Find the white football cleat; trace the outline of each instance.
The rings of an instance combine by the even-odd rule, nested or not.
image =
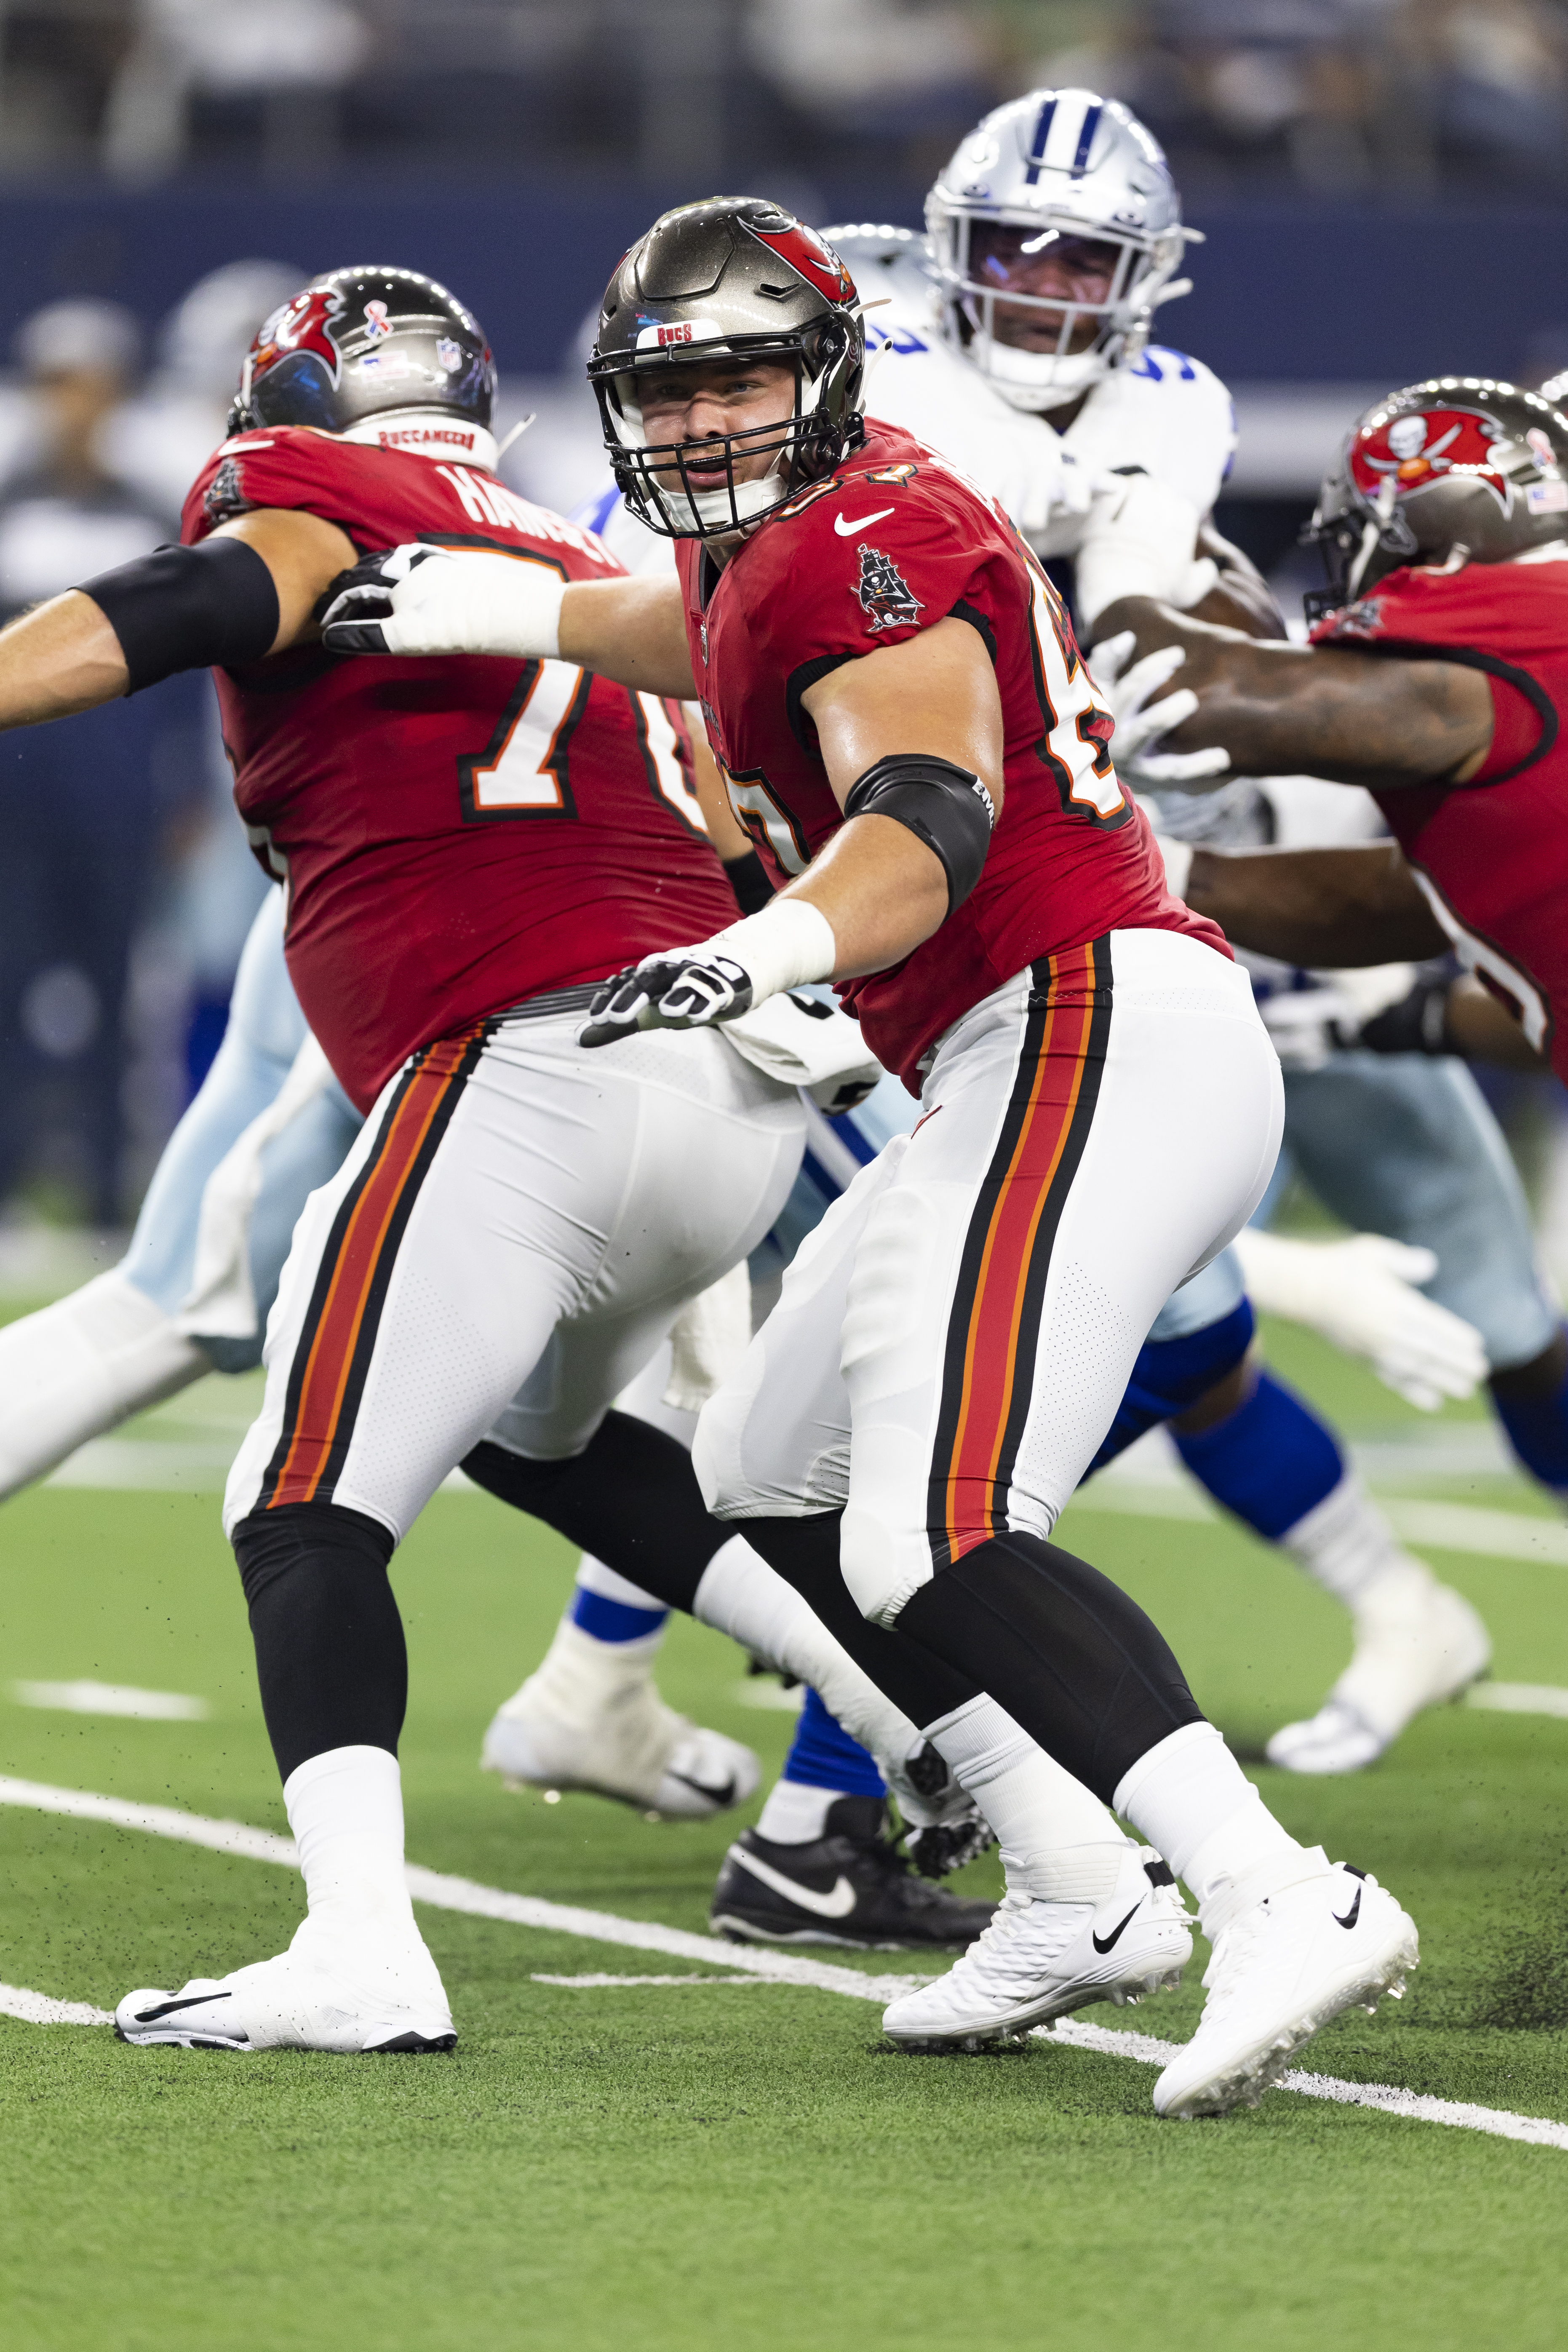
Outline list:
[[[703,1819],[747,1801],[760,1784],[761,1763],[750,1748],[679,1716],[661,1701],[647,1655],[625,1659],[565,1620],[559,1625],[546,1659],[492,1719],[482,1744],[481,1769],[498,1772],[509,1785],[590,1791],[673,1819]]]
[[[1209,1996],[1194,2037],[1157,2078],[1152,2101],[1159,2115],[1188,2118],[1255,2105],[1309,2039],[1344,2010],[1359,2004],[1372,2013],[1384,1993],[1402,1997],[1406,1973],[1418,1963],[1418,1937],[1414,1922],[1376,1880],[1343,1864],[1331,1866],[1321,1848],[1261,1864],[1205,1910],[1205,1926],[1214,1937],[1214,1951],[1203,1981]]]
[[[312,1935],[307,1919],[286,1954],[237,1969],[220,1979],[193,1979],[178,1992],[147,1989],[127,1994],[115,2009],[115,2033],[122,2042],[242,2051],[300,2049],[342,2053],[421,2053],[449,2050],[457,2039],[446,1995],[433,1959],[417,1933],[359,1957],[342,1946]]]
[[[1455,1698],[1487,1671],[1492,1655],[1489,1636],[1479,1614],[1461,1595],[1424,1573],[1420,1579],[1403,1575],[1379,1580],[1355,1606],[1356,1643],[1354,1656],[1315,1717],[1282,1727],[1267,1743],[1268,1760],[1283,1769],[1304,1774],[1335,1774],[1357,1771],[1382,1755],[1420,1711]]]
[[[1124,2005],[1163,1989],[1176,1989],[1193,1948],[1188,1916],[1167,1868],[1151,1850],[1130,1845],[1114,1890],[1100,1904],[1048,1902],[1019,1891],[1005,1895],[990,1925],[945,1976],[896,1998],[884,2013],[883,2029],[889,2040],[911,2050],[976,2050],[1098,2000]]]

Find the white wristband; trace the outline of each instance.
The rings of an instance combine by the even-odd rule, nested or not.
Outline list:
[[[1194,845],[1163,835],[1156,830],[1154,839],[1163,861],[1166,885],[1172,896],[1184,900],[1194,854]]]
[[[800,899],[781,898],[716,935],[708,944],[742,965],[752,980],[753,1005],[786,989],[829,979],[838,958],[837,943],[830,923],[816,906]]]
[[[447,550],[415,565],[392,591],[392,614],[383,625],[388,652],[417,655],[471,654],[523,659],[560,657],[559,625],[565,584],[557,573],[540,563],[489,552]]]

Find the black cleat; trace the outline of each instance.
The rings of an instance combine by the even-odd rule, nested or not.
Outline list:
[[[966,1948],[988,1927],[995,1906],[989,1901],[963,1901],[918,1877],[885,1831],[886,1808],[879,1799],[846,1796],[830,1805],[823,1838],[801,1844],[774,1844],[749,1828],[729,1849],[716,1885],[710,1915],[711,1927],[730,1939],[743,1942],[838,1945],[881,1949]]]

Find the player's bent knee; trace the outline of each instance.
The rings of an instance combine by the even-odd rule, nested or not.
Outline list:
[[[890,1630],[909,1599],[931,1579],[931,1568],[923,1536],[894,1528],[879,1515],[851,1505],[845,1511],[840,1541],[840,1565],[844,1581],[861,1613],[868,1621]]]

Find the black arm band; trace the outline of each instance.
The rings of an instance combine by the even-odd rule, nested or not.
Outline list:
[[[163,546],[81,584],[79,592],[97,603],[121,644],[132,693],[181,671],[210,666],[242,667],[262,659],[270,650],[279,628],[279,602],[268,566],[252,547],[233,537],[213,537],[196,547]]]
[[[994,821],[994,808],[986,787],[976,775],[940,758],[923,755],[896,755],[881,760],[857,779],[844,804],[847,818],[872,813],[903,824],[938,857],[946,874],[949,890],[949,915],[963,903],[981,877]]]
[[[723,861],[725,874],[742,914],[749,915],[758,912],[770,902],[776,893],[755,850],[749,850],[738,857]]]

